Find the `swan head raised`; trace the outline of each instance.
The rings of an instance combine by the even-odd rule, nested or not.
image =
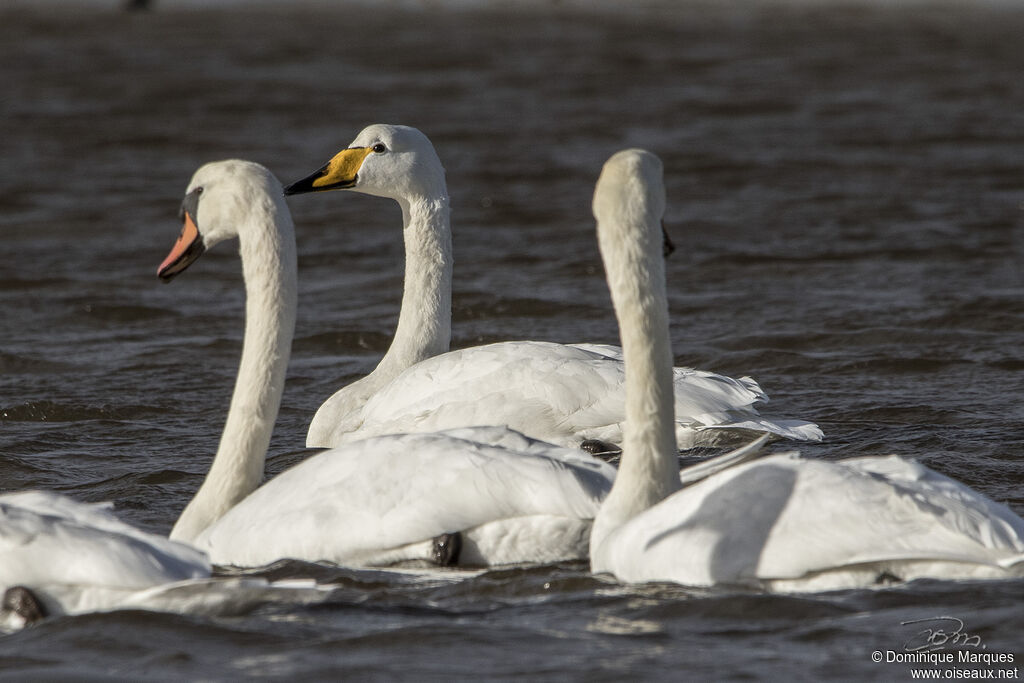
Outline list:
[[[285,187],[286,195],[341,189],[348,189],[367,194],[395,199],[400,202],[418,199],[447,199],[444,169],[430,140],[418,129],[400,125],[374,124],[363,129],[349,147],[336,154],[327,164],[308,176]]]
[[[663,256],[667,256],[674,248],[664,229],[662,220],[666,203],[663,179],[663,166],[661,160],[655,155],[643,149],[628,149],[617,152],[606,162],[596,185],[592,208],[599,225],[616,225],[630,228],[629,232],[599,230],[599,239],[603,241],[622,240],[624,244],[637,244],[645,253],[653,247],[643,242],[652,235],[644,226],[662,224],[660,248]],[[611,254],[616,247],[610,246]],[[641,236],[639,242],[634,236]]]
[[[237,237],[242,226],[248,223],[247,217],[254,211],[267,209],[264,204],[268,198],[283,197],[281,185],[270,171],[257,163],[241,160],[226,160],[205,164],[197,170],[189,183],[179,216],[183,223],[183,228],[171,251],[158,268],[157,275],[167,283],[198,259],[205,250],[224,240]]]

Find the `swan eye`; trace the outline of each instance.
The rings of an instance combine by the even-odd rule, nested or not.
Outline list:
[[[198,186],[200,187],[195,188],[194,192],[198,195],[202,194],[204,189],[202,186]]]
[[[376,143],[372,148],[373,152],[380,154],[385,152],[387,148],[383,143]]]

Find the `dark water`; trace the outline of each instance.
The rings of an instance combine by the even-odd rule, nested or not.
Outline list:
[[[263,162],[287,182],[311,172],[372,121],[413,124],[431,136],[448,171],[455,226],[454,345],[513,338],[613,342],[617,334],[595,244],[588,203],[601,162],[620,147],[646,146],[665,160],[669,201],[667,224],[679,249],[668,264],[676,360],[729,374],[753,374],[773,397],[770,412],[818,421],[829,439],[804,451],[820,457],[896,453],[914,457],[1024,512],[1024,41],[1024,7],[746,3],[635,5],[614,12],[559,6],[501,11],[325,5],[186,10],[167,2],[150,13],[24,5],[0,11],[0,487],[54,489],[84,500],[113,500],[125,520],[165,534],[201,479],[216,447],[239,355],[243,299],[237,255],[225,245],[166,287],[153,274],[179,229],[175,214],[188,178],[203,161],[238,156]],[[321,606],[267,605],[229,616],[184,616],[126,612],[57,619],[0,640],[0,667],[8,678],[138,678],[571,679],[905,679],[910,665],[871,662],[872,651],[899,650],[918,629],[900,622],[943,615],[957,616],[992,651],[1024,656],[1024,584],[923,582],[884,590],[787,597],[614,585],[573,566],[493,571],[459,581],[413,579],[405,575],[286,565],[271,576],[309,576],[339,586]],[[301,459],[306,423],[326,395],[373,367],[394,331],[401,286],[400,211],[385,200],[338,193],[292,199],[300,250],[300,312],[293,361],[268,468],[271,475]]]

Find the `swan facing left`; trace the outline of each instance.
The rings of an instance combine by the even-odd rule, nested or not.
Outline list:
[[[164,281],[174,278],[220,240],[238,237],[246,291],[246,317],[241,362],[224,430],[207,477],[174,526],[171,538],[190,542],[208,553],[213,563],[254,566],[286,558],[360,565],[384,565],[407,561],[484,565],[586,558],[590,526],[614,476],[614,468],[579,451],[541,443],[502,427],[456,429],[444,432],[381,436],[319,453],[259,487],[270,437],[279,408],[294,327],[297,286],[294,229],[278,180],[261,165],[232,159],[202,166],[189,183],[182,208],[182,233],[157,272]]]
[[[626,411],[625,436],[618,476],[593,525],[590,554],[592,569],[628,582],[670,581],[695,586],[730,585],[781,591],[811,591],[870,586],[914,578],[963,579],[1024,577],[1024,520],[1007,507],[916,462],[897,457],[864,457],[832,462],[801,458],[794,453],[773,455],[727,467],[681,490],[677,471],[672,410],[672,371],[664,277],[660,252],[660,214],[664,201],[661,161],[640,149],[616,153],[605,165],[595,191],[593,204],[601,251],[620,328],[626,367]]]
[[[52,492],[27,491],[0,495],[0,591],[4,594],[3,609],[0,613],[0,628],[21,626],[48,615],[71,614],[110,608],[133,602],[141,593],[158,586],[210,576],[210,565],[203,553],[189,546],[141,531],[121,521],[105,506],[79,502]]]
[[[227,239],[238,237],[246,290],[246,320],[241,357],[229,409],[217,451],[206,478],[172,529],[171,539],[190,541],[260,485],[272,430],[278,414],[295,323],[297,295],[296,254],[293,223],[278,180],[261,165],[241,159],[208,163],[197,170],[188,185],[180,213],[183,228],[170,253],[158,267],[157,274],[166,283],[181,273],[208,249]]]
[[[392,345],[372,373],[334,393],[316,412],[308,430],[307,447],[329,447],[376,435],[400,432],[426,432],[457,427],[487,424],[505,425],[538,439],[566,446],[578,446],[587,439],[620,444],[623,418],[623,368],[618,348],[597,344],[562,344],[540,341],[509,341],[450,351],[452,254],[449,200],[443,167],[432,144],[421,131],[407,126],[374,124],[361,131],[352,143],[316,172],[286,187],[288,195],[341,189],[394,199],[402,209],[406,261],[403,300]],[[737,379],[683,367],[674,369],[675,415],[679,448],[716,444],[737,432],[742,435],[763,432],[790,439],[820,441],[823,432],[811,422],[760,417],[756,405],[768,399],[757,382],[747,376]]]

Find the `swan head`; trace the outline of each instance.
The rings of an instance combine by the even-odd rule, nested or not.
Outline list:
[[[338,153],[325,165],[310,175],[287,186],[284,194],[289,195],[340,189],[348,189],[367,194],[394,199],[401,202],[417,199],[448,198],[443,167],[430,140],[419,129],[398,125],[374,124],[363,129],[348,148]]]
[[[611,230],[603,230],[601,226],[628,226],[644,236],[640,243],[645,252],[657,246],[646,242],[654,240],[646,226],[662,224],[660,246],[663,256],[675,249],[665,232],[662,221],[665,207],[665,194],[662,162],[656,155],[641,149],[628,149],[617,152],[605,162],[595,188],[592,209],[598,224],[599,240],[604,253],[606,242],[613,254],[620,246],[624,248],[636,241]],[[612,241],[618,239],[623,245],[612,245]]]
[[[272,173],[257,163],[241,160],[224,160],[205,164],[196,171],[188,185],[179,215],[183,223],[182,230],[171,251],[158,268],[157,274],[164,282],[168,282],[198,259],[205,250],[224,240],[238,236],[240,227],[248,223],[249,214],[264,206],[266,196],[275,199],[283,196],[280,183]]]

